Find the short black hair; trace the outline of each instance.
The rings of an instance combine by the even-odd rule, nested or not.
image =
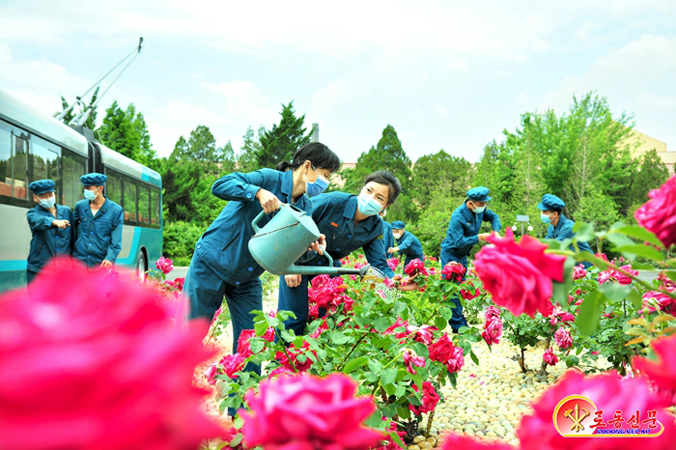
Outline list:
[[[317,142],[312,142],[300,148],[294,155],[292,162],[283,161],[276,166],[276,170],[282,171],[286,171],[290,169],[294,170],[303,164],[307,160],[311,161],[312,165],[318,169],[327,169],[334,173],[341,169],[341,164],[340,158],[324,144]]]
[[[364,182],[364,186],[370,182],[374,182],[380,184],[387,185],[389,189],[388,205],[392,205],[395,201],[399,195],[401,191],[401,185],[399,181],[395,175],[388,171],[382,170],[373,173],[366,178]]]

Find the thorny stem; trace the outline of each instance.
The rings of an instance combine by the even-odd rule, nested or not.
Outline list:
[[[278,338],[278,342],[282,343],[282,348],[292,368],[295,373],[298,373],[298,370],[295,364],[293,363],[289,353],[288,354],[287,347],[281,335],[281,334],[277,328],[274,328],[276,334]]]

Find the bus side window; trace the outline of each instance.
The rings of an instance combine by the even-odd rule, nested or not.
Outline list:
[[[151,224],[160,226],[160,219],[162,206],[161,203],[161,191],[157,188],[151,188],[152,201],[151,210]]]
[[[137,221],[137,187],[135,181],[128,177],[124,177],[124,182],[123,194],[124,200],[124,219],[129,220],[135,222]]]
[[[21,137],[15,135],[8,129],[4,127],[0,127],[0,195],[21,199],[28,200],[27,177],[27,158],[28,142]]]
[[[60,149],[52,144],[45,142],[34,136],[31,138],[30,155],[30,164],[32,176],[31,181],[43,179],[50,179],[55,181],[57,186],[57,191],[60,191],[59,157]]]
[[[78,201],[83,199],[83,188],[80,177],[86,173],[85,168],[86,160],[81,156],[75,154],[69,150],[62,148],[62,197],[60,203],[73,209]]]
[[[106,197],[112,201],[123,207],[122,183],[122,179],[118,174],[108,170],[106,170],[106,174],[108,175],[108,179],[106,183]]]
[[[139,186],[139,204],[138,206],[139,222],[147,224],[151,223],[150,222],[150,197],[149,190],[147,186],[143,184]]]

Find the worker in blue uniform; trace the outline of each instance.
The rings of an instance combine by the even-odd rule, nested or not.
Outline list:
[[[103,193],[107,179],[106,175],[98,173],[90,173],[80,177],[84,188],[84,199],[76,203],[73,214],[75,241],[73,256],[80,261],[90,267],[112,268],[121,250],[124,215],[122,207],[106,197]]]
[[[540,203],[536,206],[541,210],[541,220],[548,225],[546,239],[555,239],[561,241],[572,238],[576,235],[573,231],[574,222],[563,215],[562,211],[565,207],[565,202],[557,196],[550,194],[544,194]],[[578,241],[577,245],[580,251],[591,253],[593,255],[594,253],[588,243],[583,241]],[[589,268],[592,264],[586,261],[582,263],[585,268]],[[574,246],[571,244],[570,249],[575,250]]]
[[[312,214],[312,202],[307,195],[317,195],[327,188],[329,175],[340,169],[340,158],[324,144],[314,142],[304,146],[295,153],[292,162],[284,161],[277,166],[277,170],[263,169],[249,173],[232,173],[217,180],[212,187],[212,192],[216,197],[229,202],[197,243],[185,280],[183,290],[190,300],[190,318],[205,318],[211,320],[216,310],[220,307],[225,296],[233,326],[233,351],[237,351],[237,342],[242,331],[255,328],[252,311],[263,309],[261,275],[264,271],[249,252],[248,242],[255,233],[251,223],[262,210],[269,214],[279,210],[282,203],[293,205],[308,214]],[[260,374],[260,366],[249,364],[245,369]],[[261,228],[270,221],[271,216],[266,215],[258,223]],[[319,243],[314,242],[313,249],[320,251]]]
[[[336,267],[340,267],[340,259],[360,248],[364,250],[365,257],[370,264],[381,271],[388,277],[393,277],[394,273],[387,263],[383,237],[382,220],[378,215],[381,210],[393,205],[401,190],[400,181],[388,171],[378,171],[368,176],[359,195],[337,192],[326,193],[313,198],[314,210],[311,216],[326,239],[326,250],[331,256]],[[280,285],[278,301],[278,311],[292,311],[296,317],[285,321],[285,328],[293,330],[296,335],[302,335],[305,331],[308,315],[308,285],[315,276],[293,274],[280,277]],[[324,256],[316,255],[300,265],[325,266],[329,261]]]
[[[485,187],[477,187],[468,189],[466,201],[452,212],[446,237],[441,245],[441,268],[452,261],[462,264],[467,271],[468,265],[467,258],[470,254],[472,247],[480,241],[485,241],[493,233],[479,233],[483,221],[491,223],[493,232],[499,232],[501,228],[500,220],[497,214],[487,208],[488,202],[492,199],[489,195],[489,189]],[[467,326],[467,322],[462,312],[463,308],[458,298],[453,298],[449,300],[457,306],[452,308],[453,314],[448,323],[456,334],[461,326]]]
[[[388,249],[394,246],[394,238],[393,234],[392,225],[388,222],[385,219],[387,212],[388,211],[384,208],[379,214],[381,219],[383,227],[383,234],[384,248],[386,252],[386,258],[390,258],[389,257]]]
[[[69,207],[56,204],[55,187],[55,182],[50,179],[36,180],[28,185],[33,194],[33,199],[38,205],[30,209],[27,213],[27,219],[32,235],[27,263],[27,283],[30,283],[48,261],[56,256],[71,256],[73,241],[71,223],[73,223],[73,213]]]
[[[422,246],[417,237],[408,231],[405,230],[405,223],[402,221],[396,221],[392,223],[393,234],[398,246],[387,249],[389,253],[393,253],[398,252],[405,256],[404,268],[412,261],[416,259],[423,261],[424,256]]]

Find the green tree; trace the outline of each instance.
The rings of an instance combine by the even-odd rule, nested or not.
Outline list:
[[[96,136],[104,145],[144,165],[154,168],[158,167],[156,152],[153,150],[146,124],[143,115],[137,111],[133,103],[128,105],[127,109],[123,111],[115,100],[107,110],[102,124],[96,131]]]
[[[361,154],[353,171],[345,171],[346,179],[344,191],[356,193],[360,192],[366,177],[373,172],[380,170],[387,170],[393,173],[399,180],[402,186],[402,192],[397,201],[390,209],[388,220],[401,220],[412,221],[417,218],[417,207],[413,201],[413,197],[410,191],[411,175],[411,161],[406,154],[393,126],[388,124],[383,130],[382,135],[376,146]]]
[[[282,104],[281,119],[279,125],[274,124],[272,129],[264,131],[259,137],[260,145],[256,152],[256,156],[259,167],[269,168],[273,168],[279,163],[283,161],[290,161],[297,150],[303,146],[311,142],[311,137],[312,131],[306,135],[306,129],[304,126],[305,115],[296,118],[292,100],[287,106]]]
[[[650,191],[657,188],[666,182],[669,177],[669,172],[667,167],[658,155],[656,150],[653,149],[643,154],[640,158],[640,168],[634,176],[631,191],[631,197],[633,205],[640,205],[644,203],[648,200],[647,196]]]
[[[412,188],[415,200],[422,209],[429,206],[433,196],[438,193],[448,196],[455,197],[463,196],[469,188],[473,170],[471,163],[463,158],[450,155],[442,149],[438,153],[422,156],[416,162],[412,171]]]
[[[260,150],[260,145],[255,137],[253,128],[250,125],[245,132],[239,154],[237,156],[237,170],[246,173],[257,170],[261,167],[258,162],[257,154]],[[259,130],[259,137],[266,131],[262,126]]]

